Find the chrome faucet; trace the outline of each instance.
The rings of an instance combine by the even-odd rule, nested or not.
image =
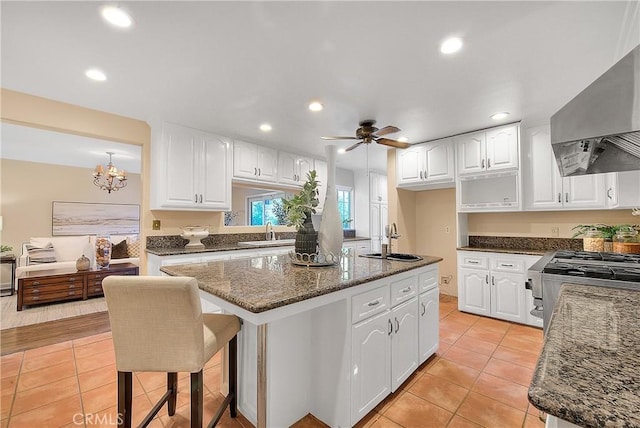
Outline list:
[[[392,253],[392,239],[396,239],[396,240],[401,236],[397,231],[397,226],[395,222],[394,222],[390,225],[386,225],[385,228],[385,235],[388,239],[388,253]]]
[[[272,241],[276,240],[275,233],[273,230],[272,223],[269,221],[268,221],[265,226],[265,236],[266,240],[271,241]]]

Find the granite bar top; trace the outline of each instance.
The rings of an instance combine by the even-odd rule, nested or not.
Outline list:
[[[196,278],[201,289],[255,314],[323,295],[442,261],[441,257],[422,256],[423,260],[412,262],[391,261],[350,256],[344,257],[339,265],[327,267],[309,267],[292,265],[287,255],[236,259],[236,260],[166,266],[161,268],[162,272],[174,276],[187,276]]]
[[[584,427],[640,427],[640,292],[636,291],[570,284],[563,284],[529,390],[529,401],[537,408],[557,417]]]
[[[204,248],[187,248],[183,246],[145,248],[145,251],[150,254],[161,256],[206,253],[225,251],[231,251],[264,248],[276,248],[280,246],[291,246],[294,244],[288,243],[284,243],[281,245],[268,244],[266,240],[264,245],[253,245],[249,246],[236,243],[224,243],[213,246],[207,246]],[[344,242],[364,241],[365,240],[369,242],[370,238],[360,237],[354,237],[350,238],[344,238]]]
[[[458,250],[473,251],[480,251],[502,253],[533,255],[544,255],[546,252],[563,249],[581,251],[583,247],[583,239],[553,238],[523,237],[474,236],[469,236],[469,245],[457,248]]]

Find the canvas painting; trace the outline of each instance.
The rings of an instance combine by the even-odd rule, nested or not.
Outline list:
[[[139,205],[129,204],[83,203],[54,201],[52,209],[52,236],[80,235],[111,234],[115,235],[140,234],[140,210]]]

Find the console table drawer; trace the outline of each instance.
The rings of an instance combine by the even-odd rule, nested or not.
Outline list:
[[[64,290],[52,292],[29,294],[25,293],[23,296],[23,304],[38,303],[42,303],[54,301],[70,299],[75,298],[83,298],[83,292],[82,287],[70,290]]]
[[[78,284],[82,287],[83,281],[83,275],[73,275],[71,276],[67,276],[44,278],[26,279],[22,281],[22,285],[26,288],[31,287],[39,287],[52,285],[73,283]]]
[[[79,290],[82,294],[83,286],[83,282],[72,282],[70,283],[60,283],[46,284],[38,286],[32,286],[24,288],[23,293],[25,297],[29,295],[40,295],[55,292],[72,291]]]

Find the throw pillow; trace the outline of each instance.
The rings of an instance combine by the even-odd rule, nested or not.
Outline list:
[[[129,237],[127,240],[128,256],[133,258],[137,258],[140,257],[140,240],[138,239],[134,239]]]
[[[128,254],[128,248],[126,240],[122,240],[121,242],[112,246],[112,250],[111,257],[113,259],[121,259],[129,257]]]
[[[25,245],[28,252],[29,262],[30,265],[35,264],[52,263],[57,261],[56,258],[53,245],[50,243],[42,247],[37,246],[29,244]]]

